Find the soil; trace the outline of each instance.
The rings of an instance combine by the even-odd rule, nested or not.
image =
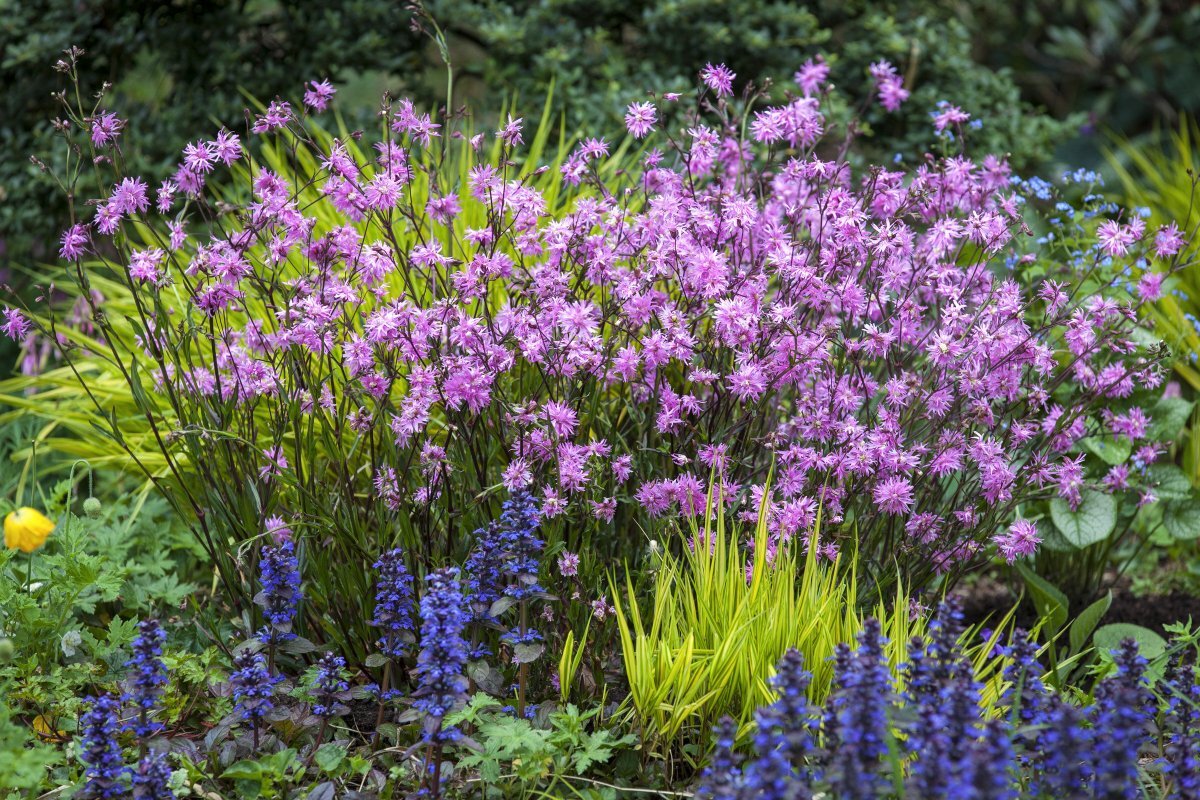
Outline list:
[[[1164,626],[1191,619],[1193,623],[1200,623],[1200,597],[1178,589],[1159,594],[1134,594],[1127,581],[1119,581],[1113,588],[1113,603],[1100,624],[1129,623],[1140,625],[1165,636]],[[965,621],[969,624],[993,624],[1009,611],[1018,598],[1007,584],[989,576],[983,576],[971,585],[958,587],[951,593],[962,602]],[[1016,621],[1019,627],[1030,628],[1036,621],[1036,615],[1030,603],[1026,602],[1017,610]]]

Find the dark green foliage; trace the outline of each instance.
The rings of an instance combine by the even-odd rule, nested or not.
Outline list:
[[[343,80],[351,71],[377,69],[400,75],[412,74],[421,57],[403,5],[389,0],[335,0],[323,3],[300,0],[177,0],[167,3],[138,0],[22,0],[5,4],[0,19],[0,155],[0,229],[11,258],[28,251],[36,258],[53,258],[58,231],[64,226],[65,202],[51,180],[29,160],[33,153],[46,160],[54,158],[50,120],[60,112],[51,94],[60,90],[61,76],[51,68],[68,46],[83,47],[90,92],[98,91],[103,80],[114,84],[116,97],[106,97],[103,105],[129,115],[137,139],[121,143],[128,153],[131,143],[137,150],[133,168],[162,178],[186,141],[224,124],[238,131],[245,127],[242,118],[212,120],[214,108],[231,114],[248,105],[242,90],[260,98],[298,94],[304,81],[326,77]]]
[[[956,3],[956,12],[973,33],[979,62],[992,66],[1010,68],[1022,94],[1057,117],[1076,112],[1088,115],[1086,131],[1112,129],[1132,138],[1150,131],[1161,121],[1178,128],[1179,116],[1200,108],[1200,84],[1194,79],[1200,67],[1200,6],[1190,0],[1025,0],[1015,3]],[[1064,154],[1069,160],[1098,161],[1103,138],[1086,136],[1075,140]]]
[[[624,107],[652,87],[660,91],[687,90],[706,61],[725,62],[741,76],[770,77],[780,95],[803,60],[821,52],[833,63],[832,80],[854,97],[869,97],[868,63],[890,58],[905,75],[914,95],[897,116],[868,112],[875,158],[921,154],[930,142],[929,112],[938,100],[952,98],[986,125],[974,134],[974,150],[1010,151],[1018,166],[1039,163],[1070,130],[1024,103],[1010,74],[977,64],[972,55],[976,33],[940,3],[788,2],[781,0],[573,0],[569,2],[431,0],[427,9],[446,31],[455,68],[455,98],[487,118],[515,94],[522,109],[538,107],[551,80],[569,129],[605,129],[618,136]],[[65,218],[65,200],[29,156],[55,157],[49,134],[60,78],[50,67],[69,45],[81,46],[93,93],[105,79],[116,87],[103,103],[132,117],[122,146],[134,169],[154,179],[163,177],[184,143],[223,124],[242,130],[242,118],[212,119],[212,109],[238,109],[249,105],[247,98],[297,97],[305,80],[327,77],[341,83],[359,78],[374,91],[385,86],[429,105],[444,100],[444,81],[431,78],[442,66],[436,48],[412,28],[412,11],[392,0],[242,0],[178,0],[167,4],[132,0],[31,0],[12,4],[0,19],[0,82],[6,87],[0,102],[0,260],[50,259]],[[347,125],[370,125],[366,111]]]

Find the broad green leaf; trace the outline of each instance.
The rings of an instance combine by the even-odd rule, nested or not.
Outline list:
[[[517,664],[530,663],[537,660],[541,656],[545,649],[544,643],[523,643],[516,645],[513,649],[513,662]]]
[[[1152,464],[1147,469],[1147,477],[1152,486],[1155,496],[1162,500],[1173,500],[1186,499],[1192,496],[1192,488],[1190,480],[1178,467],[1172,464]]]
[[[221,774],[221,778],[236,780],[257,780],[261,778],[263,773],[263,766],[259,762],[247,759],[234,763]]]
[[[1171,536],[1178,540],[1192,540],[1200,538],[1200,500],[1192,499],[1185,500],[1172,500],[1164,504],[1163,519],[1163,525]]]
[[[1079,550],[1074,544],[1067,540],[1054,524],[1046,519],[1038,520],[1036,524],[1041,541],[1039,547],[1055,552],[1071,552]]]
[[[1164,439],[1175,439],[1186,424],[1194,403],[1179,397],[1161,397],[1148,412],[1151,420],[1146,438],[1153,440]]]
[[[1067,541],[1080,548],[1086,547],[1106,539],[1114,529],[1117,517],[1117,506],[1115,500],[1110,496],[1094,490],[1084,490],[1079,508],[1073,511],[1067,502],[1061,498],[1054,498],[1050,503],[1050,512],[1055,525]]]
[[[1140,653],[1144,658],[1153,659],[1163,654],[1167,648],[1167,643],[1160,635],[1149,629],[1138,625],[1126,623],[1114,623],[1102,627],[1096,630],[1094,637],[1094,643],[1097,649],[1104,653],[1108,653],[1116,649],[1124,639],[1132,639],[1138,644]]]
[[[1080,442],[1081,446],[1101,459],[1106,463],[1113,466],[1125,463],[1132,453],[1132,444],[1128,438],[1107,436],[1103,437],[1087,437]]]
[[[348,752],[344,745],[332,743],[326,743],[317,750],[314,757],[315,762],[320,769],[327,773],[334,771],[342,762]]]

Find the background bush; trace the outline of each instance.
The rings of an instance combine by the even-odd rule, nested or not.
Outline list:
[[[446,30],[456,68],[456,96],[493,114],[515,91],[525,109],[537,107],[551,79],[569,130],[607,126],[617,131],[623,107],[648,89],[685,90],[706,61],[723,61],[742,76],[768,76],[782,89],[804,59],[823,52],[835,66],[834,79],[849,96],[868,96],[866,65],[882,56],[899,65],[914,95],[895,119],[873,118],[876,157],[913,153],[927,137],[929,110],[949,96],[988,125],[973,136],[979,150],[1008,150],[1016,167],[1028,170],[1051,160],[1055,147],[1067,141],[1072,156],[1094,154],[1085,135],[1099,124],[1136,136],[1200,101],[1200,90],[1192,80],[1200,32],[1200,10],[1180,1],[1054,2],[1031,0],[1010,4],[820,0],[804,4],[766,0],[607,0],[556,2],[476,0],[430,0],[426,7]],[[388,0],[261,0],[178,0],[170,4],[119,0],[32,0],[13,5],[0,22],[0,79],[5,87],[0,107],[0,260],[42,259],[57,232],[47,211],[62,200],[29,157],[48,143],[58,77],[47,69],[71,43],[87,49],[89,64],[117,85],[112,101],[130,114],[136,152],[131,171],[160,177],[170,154],[161,148],[211,124],[211,109],[245,107],[245,94],[268,99],[309,78],[329,77],[344,87],[342,97],[372,98],[382,87],[433,104],[444,97],[438,52],[411,28],[411,10]],[[220,119],[220,123],[240,129],[242,119]],[[344,105],[370,109],[372,101]],[[368,124],[369,114],[348,124]]]

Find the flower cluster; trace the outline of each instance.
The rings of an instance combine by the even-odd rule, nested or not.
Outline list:
[[[629,106],[629,133],[662,142],[637,164],[618,162],[610,143],[593,137],[562,153],[561,171],[522,161],[523,120],[510,118],[495,134],[501,155],[490,161],[481,142],[403,101],[389,105],[386,138],[370,147],[316,133],[312,119],[278,99],[256,118],[246,143],[227,130],[188,145],[172,180],[160,187],[154,211],[145,180],[122,176],[98,201],[94,218],[70,220],[61,255],[73,263],[89,257],[136,301],[138,334],[115,326],[93,295],[79,291],[101,342],[144,365],[148,392],[187,428],[230,431],[258,461],[256,486],[202,449],[185,466],[221,486],[220,497],[253,496],[332,526],[377,531],[381,512],[399,525],[421,518],[449,534],[408,539],[429,562],[462,557],[475,545],[482,560],[495,560],[485,544],[460,535],[461,498],[485,497],[496,484],[537,495],[542,519],[594,524],[614,534],[596,538],[600,557],[628,552],[631,514],[653,519],[704,513],[709,492],[752,516],[765,508],[775,549],[823,521],[817,548],[829,558],[852,538],[871,577],[902,574],[913,588],[997,551],[1010,561],[1034,553],[1040,540],[1032,523],[1012,523],[1018,507],[1055,497],[1076,510],[1090,491],[1153,490],[1146,468],[1161,452],[1145,409],[1125,409],[1133,393],[1160,385],[1162,353],[1135,336],[1140,306],[1156,292],[1153,279],[1130,286],[1123,270],[1165,276],[1180,267],[1178,227],[1153,231],[1095,198],[1070,214],[1069,236],[1024,237],[1053,193],[1045,182],[1015,180],[1003,158],[944,151],[913,166],[861,166],[847,153],[855,131],[831,130],[829,65],[818,59],[796,74],[802,94],[776,103],[749,89],[735,99],[733,71],[711,63],[698,76],[709,99],[687,111],[674,94]],[[270,640],[285,636],[296,598],[285,553],[264,596]],[[1082,445],[1098,436],[1130,441],[1132,454],[1103,480],[1086,471]],[[881,104],[892,111],[909,98],[902,75],[889,63],[871,66]],[[535,587],[470,565],[474,600]],[[286,137],[315,167],[300,175],[276,157],[275,137]],[[350,570],[365,543],[331,538],[332,559]],[[943,133],[962,128],[969,115],[949,104],[933,111]],[[305,107],[324,109],[333,87],[310,82]],[[106,239],[120,230],[132,243],[115,262]],[[29,320],[13,312],[5,326],[22,335]],[[249,171],[246,182],[222,179],[234,164]],[[327,480],[336,498],[298,486]],[[537,549],[535,537],[520,545],[519,564]],[[466,508],[474,525],[491,511]]]
[[[540,556],[545,542],[537,535],[541,513],[537,499],[528,490],[518,489],[504,502],[501,517],[475,532],[476,539],[465,565],[468,576],[469,602],[476,620],[486,624],[495,623],[495,603],[503,597],[510,598],[506,603],[510,605],[527,601],[543,591],[539,584]],[[511,646],[541,642],[542,636],[525,621],[505,632],[500,640]],[[476,644],[472,649],[471,658],[483,657],[490,652],[486,644]]]
[[[166,634],[157,620],[147,619],[138,624],[139,632],[133,643],[133,656],[125,665],[134,672],[130,678],[127,699],[138,708],[138,717],[133,729],[138,737],[152,736],[162,731],[162,724],[149,719],[149,715],[156,709],[167,680],[166,668],[162,660],[162,648],[166,640]]]
[[[327,653],[317,662],[317,673],[311,693],[313,701],[312,712],[316,717],[327,718],[347,714],[348,708],[344,705],[350,686],[343,676],[346,663],[345,659],[332,653]]]
[[[175,795],[170,786],[171,770],[165,753],[151,748],[139,762],[132,776],[133,797],[137,800],[174,800]]]
[[[383,631],[377,645],[385,656],[395,659],[404,658],[415,641],[414,618],[415,605],[413,579],[405,563],[403,551],[398,547],[384,553],[373,565],[379,574],[376,585],[375,608],[372,624]]]
[[[233,663],[234,669],[230,677],[230,681],[234,702],[240,717],[257,730],[258,726],[274,708],[273,696],[276,684],[283,680],[281,676],[271,675],[264,656],[244,647],[235,655]]]
[[[740,765],[733,749],[735,728],[717,726],[715,751],[697,792],[698,797],[769,800],[819,795],[865,800],[888,797],[957,798],[1075,797],[1139,798],[1145,775],[1139,759],[1142,745],[1157,747],[1159,733],[1150,724],[1160,709],[1146,682],[1146,662],[1132,641],[1124,641],[1112,655],[1116,670],[1097,685],[1094,703],[1083,708],[1047,690],[1027,639],[1018,634],[1009,648],[1008,689],[998,704],[1001,716],[988,720],[980,707],[980,690],[958,641],[962,631],[957,608],[943,605],[928,639],[910,643],[904,693],[895,693],[878,623],[870,620],[861,633],[857,650],[839,646],[835,658],[835,686],[822,711],[809,708],[805,692],[809,679],[795,650],[782,658],[774,684],[779,699],[758,712],[752,758]],[[1196,711],[1186,700],[1200,696],[1200,677],[1189,667],[1179,669],[1168,681],[1179,702],[1167,702],[1166,716],[1183,717],[1166,726],[1166,758],[1158,765],[1179,797],[1190,797],[1200,778],[1194,745],[1197,735]],[[903,793],[893,794],[902,779]]]
[[[426,592],[421,601],[421,648],[417,662],[418,688],[414,695],[414,707],[425,714],[425,737],[427,741],[440,743],[458,739],[458,730],[442,727],[442,719],[465,697],[467,685],[464,675],[468,649],[462,635],[468,619],[457,568],[450,567],[435,571],[428,576]]]
[[[88,709],[81,718],[81,759],[85,766],[85,783],[77,797],[97,800],[124,796],[127,792],[126,781],[128,769],[124,764],[120,746],[118,742],[120,702],[110,695],[105,694],[87,700]]]
[[[264,546],[261,552],[259,566],[260,590],[254,601],[262,607],[266,625],[258,632],[258,637],[263,644],[274,644],[295,638],[292,628],[297,611],[298,604],[304,597],[301,587],[301,576],[293,542],[288,538],[276,544]]]

